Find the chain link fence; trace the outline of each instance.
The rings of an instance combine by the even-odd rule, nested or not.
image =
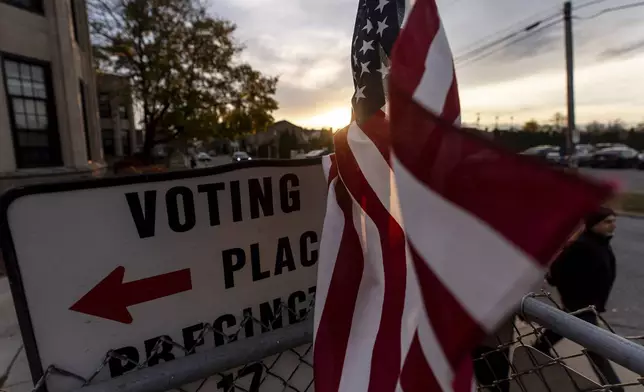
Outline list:
[[[254,317],[246,317],[234,332],[227,334],[206,323],[192,347],[184,347],[167,337],[161,337],[155,344],[152,355],[145,361],[137,362],[123,354],[113,351],[108,352],[94,373],[85,377],[51,366],[33,389],[40,392],[48,379],[55,377],[70,377],[78,380],[81,387],[77,392],[129,391],[146,392],[179,391],[183,392],[212,391],[235,392],[313,391],[312,328],[313,302],[297,313],[283,304],[269,325]],[[571,323],[562,317],[566,315],[549,293],[528,296],[547,304],[548,311],[554,312],[554,322],[533,308],[523,307],[523,312],[508,322],[510,333],[501,333],[489,338],[473,352],[473,360],[479,391],[503,392],[604,391],[644,390],[643,380],[638,374],[644,373],[644,348],[638,345],[624,347],[606,320],[591,307],[574,313],[579,318],[585,312],[594,316],[607,330],[597,339],[599,350],[592,335],[580,328],[587,324]],[[541,324],[562,332],[561,327],[567,325],[569,333],[560,333],[566,338],[579,341],[578,335],[590,343],[584,346],[577,346],[569,341],[539,350],[533,348],[538,339],[548,341]],[[617,367],[620,379],[607,373],[603,355],[625,363],[632,371]],[[106,368],[117,366],[132,369],[127,374],[105,381]],[[260,326],[263,333],[256,337],[239,339],[242,332],[249,324]],[[213,349],[204,346],[204,336],[213,332],[223,344]],[[158,361],[159,355],[170,350],[174,353],[183,353],[184,357],[168,362]],[[640,341],[643,336],[632,336],[630,341]],[[287,320],[288,326],[279,328]],[[611,336],[619,340],[610,342]]]
[[[192,347],[184,347],[166,336],[159,337],[146,360],[138,362],[119,352],[112,350],[108,352],[92,374],[85,377],[55,366],[50,366],[34,387],[33,392],[42,391],[49,380],[56,377],[72,378],[78,380],[82,391],[112,391],[116,389],[127,391],[174,391],[185,392],[218,391],[229,392],[286,391],[303,392],[313,390],[312,335],[313,302],[297,313],[282,302],[270,323],[263,322],[256,317],[246,316],[232,333],[226,333],[216,328],[210,323],[204,323]],[[121,377],[105,382],[105,375],[111,366],[131,370]],[[254,325],[261,327],[262,336],[239,340],[245,329]],[[216,349],[204,347],[205,336],[210,333],[215,334]],[[166,362],[158,360],[170,352],[182,359]],[[281,327],[288,320],[289,327]]]
[[[636,366],[629,370],[607,360],[604,355],[628,356],[621,342],[608,322],[593,306],[569,314],[587,322],[591,322],[607,330],[605,338],[615,337],[616,341],[612,344],[597,340],[598,345],[604,345],[603,349],[594,351],[587,347],[573,343],[565,338],[579,340],[572,334],[562,333],[563,339],[559,345],[559,336],[533,320],[532,311],[526,309],[509,322],[510,336],[502,332],[488,339],[488,344],[480,347],[473,354],[475,372],[478,377],[478,391],[502,392],[581,391],[644,391],[643,380],[636,372]],[[564,311],[552,295],[545,291],[540,294],[534,294],[529,296],[555,309],[563,315]],[[544,322],[550,328],[559,328],[567,323],[565,319]],[[624,337],[631,342],[640,342],[644,337],[640,336]],[[578,330],[575,335],[588,335],[585,331]],[[593,336],[583,336],[588,340],[593,340]],[[644,350],[640,349],[640,355],[644,359]],[[572,329],[577,326],[569,325]]]

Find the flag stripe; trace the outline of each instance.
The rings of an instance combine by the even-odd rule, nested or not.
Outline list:
[[[543,170],[533,162],[507,153],[483,138],[477,138],[451,126],[451,121],[425,109],[410,97],[420,95],[417,88],[424,74],[436,71],[425,67],[418,59],[419,54],[426,53],[429,46],[425,39],[433,33],[433,28],[440,23],[434,1],[416,1],[417,12],[412,12],[407,28],[401,32],[394,54],[390,79],[390,108],[396,132],[392,132],[392,147],[399,161],[414,177],[436,193],[485,222],[541,264],[546,265],[561,245],[560,238],[571,232],[585,213],[610,193],[609,189],[591,185],[575,177]],[[498,203],[499,189],[504,189],[503,204]],[[525,230],[526,222],[536,222],[530,230]],[[588,195],[579,192],[579,187],[585,188]],[[555,192],[542,192],[549,188],[558,190]],[[560,202],[568,199],[572,205]],[[544,221],[543,216],[553,217]],[[400,187],[401,198],[404,190]]]
[[[332,181],[337,177],[337,167],[334,154],[329,155],[322,156],[322,166],[327,183],[330,185]]]
[[[357,124],[353,123],[348,129],[347,142],[356,163],[368,184],[387,211],[401,227],[403,222],[397,195],[396,183],[388,163],[380,150]],[[417,314],[422,307],[417,281],[411,259],[405,247],[406,266],[412,268],[406,268],[406,287],[404,311],[408,311],[408,315],[403,313],[403,323],[412,323],[408,325],[402,325],[401,346],[401,352],[403,356],[407,355],[412,338],[416,333],[419,321],[423,326],[424,336],[435,336],[426,319],[426,313],[422,311],[422,319],[417,315],[409,314],[412,309]],[[440,374],[439,381],[445,388],[449,388],[452,378],[452,372],[449,364],[435,337],[430,343],[426,343],[427,350],[430,354],[432,366],[438,368]],[[375,127],[379,126],[378,120],[365,124],[364,130],[375,130],[370,132],[379,143],[383,142]]]
[[[390,136],[388,130],[389,123],[383,112],[379,111],[360,126],[354,121],[349,126],[348,131],[350,139],[354,139],[362,143],[366,143],[368,141],[361,135],[363,134],[368,138],[371,145],[376,148],[384,160],[389,166],[391,144],[390,143]],[[361,170],[365,168],[364,166],[359,166]],[[356,136],[356,130],[360,134]],[[370,163],[365,166],[368,167]]]
[[[358,311],[354,312],[346,355],[342,378],[339,391],[351,392],[358,390],[363,391],[369,389],[372,371],[372,359],[375,354],[374,346],[377,339],[384,303],[384,273],[382,259],[381,238],[376,225],[357,203],[353,200],[353,223],[358,234],[365,262],[356,303]]]
[[[337,204],[343,215],[342,221],[343,228],[341,242],[337,248],[331,248],[321,247],[320,264],[326,262],[331,263],[335,261],[331,280],[328,284],[328,294],[324,297],[316,300],[316,308],[322,308],[321,315],[315,315],[320,320],[316,331],[314,347],[314,368],[316,387],[319,391],[338,391],[340,384],[351,326],[364,265],[364,261],[359,238],[353,223],[352,199],[341,181],[337,181],[334,185],[334,191]],[[325,226],[330,225],[335,214],[331,214],[325,221]],[[337,259],[332,261],[332,254],[337,250]],[[325,281],[318,281],[318,292],[321,285],[325,285]]]
[[[337,184],[337,179],[333,179],[330,183],[327,199],[326,213],[319,248],[325,250],[319,254],[317,277],[317,284],[315,298],[317,304],[322,304],[326,303],[327,297],[343,237],[343,231],[345,223],[343,212],[338,204],[335,191]],[[317,332],[322,314],[322,306],[315,306],[314,337],[317,337]]]
[[[423,72],[413,96],[416,101],[422,103],[425,108],[436,113],[443,113],[445,103],[454,81],[454,72],[450,49],[442,24],[438,22],[439,27],[432,40],[425,58],[425,70],[431,70],[431,72]]]
[[[359,0],[351,58],[354,76],[353,124],[334,136],[336,156],[324,162],[331,200],[328,204],[323,235],[330,238],[321,244],[319,287],[318,292],[314,360],[317,392],[357,391],[400,392],[442,391],[470,392],[474,384],[470,352],[480,338],[496,326],[540,274],[584,213],[596,207],[611,191],[527,162],[453,126],[461,122],[458,86],[448,41],[439,17],[435,0],[416,0],[412,11],[412,0]],[[391,23],[403,17],[406,24],[394,48],[399,29]],[[392,63],[388,89],[381,85],[388,63]]]
[[[459,302],[455,299],[437,276],[412,247],[411,249],[415,268],[419,281],[423,282],[421,290],[424,303],[431,325],[452,369],[456,369],[462,359],[462,353],[475,345],[477,340],[485,336],[476,323]]]
[[[401,90],[396,90],[398,105],[405,105],[396,120],[397,129],[412,139],[419,129],[430,129],[424,147],[395,136],[392,140],[396,157],[411,176],[438,195],[471,214],[503,236],[543,266],[548,264],[561,245],[560,239],[575,229],[585,212],[591,210],[610,193],[610,188],[596,186],[562,172],[551,172],[543,169],[534,162],[508,153],[484,140],[444,124],[432,114],[404,96]],[[527,223],[533,224],[529,231],[524,229]],[[400,198],[405,190],[399,186]],[[416,156],[419,150],[423,150],[422,156]],[[503,203],[499,203],[499,196],[503,197]],[[504,194],[500,195],[498,189],[503,189]]]
[[[433,370],[434,375],[444,392],[451,391],[450,387],[454,377],[454,370],[449,362],[442,345],[432,325],[425,305],[421,309],[421,316],[418,323],[417,334],[419,345],[427,362]],[[410,255],[413,263],[413,254],[410,248]],[[416,267],[412,266],[415,274]]]
[[[428,364],[420,345],[418,335],[415,335],[413,340],[404,366],[402,370],[400,380],[403,392],[435,392],[442,391],[446,392],[447,390],[442,388],[435,376],[433,369]]]
[[[516,285],[524,287],[544,274],[543,269],[538,267],[533,261],[512,243],[506,240],[483,222],[421,184],[394,157],[393,161],[401,206],[405,206],[403,213],[407,238],[415,250],[427,264],[434,274],[440,277],[441,284],[445,285],[474,319],[478,323],[490,333],[494,329],[496,320],[505,315],[507,307],[499,306],[508,296],[508,283],[498,285],[498,281],[507,282],[516,281]],[[467,260],[468,270],[465,274],[462,267],[456,260]]]
[[[400,369],[400,348],[402,313],[404,305],[405,281],[406,277],[405,266],[406,259],[404,235],[402,229],[382,204],[368,183],[355,160],[348,144],[347,137],[348,132],[337,132],[334,138],[337,159],[340,177],[353,197],[372,220],[378,228],[382,250],[381,259],[369,258],[372,262],[384,264],[384,299],[380,326],[373,350],[370,390],[381,390],[394,391],[398,380],[398,373]]]

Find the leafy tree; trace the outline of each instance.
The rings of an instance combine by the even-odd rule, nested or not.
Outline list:
[[[262,131],[273,122],[272,112],[277,109],[277,102],[273,99],[278,78],[266,77],[247,64],[239,62],[237,56],[243,49],[232,37],[236,27],[229,21],[210,16],[200,0],[88,0],[90,21],[96,63],[100,70],[125,76],[129,78],[135,98],[141,106],[145,140],[142,150],[143,156],[149,157],[154,144],[168,142],[179,138],[232,137],[251,131]]]
[[[587,125],[586,128],[587,131],[593,133],[599,133],[605,131],[606,127],[604,124],[597,121],[593,121]]]
[[[626,129],[623,121],[619,119],[615,119],[615,120],[609,122],[606,128],[608,131],[619,132],[623,131]]]
[[[558,112],[553,115],[552,120],[556,130],[560,130],[567,120],[567,117],[562,114],[563,113]]]
[[[529,132],[535,132],[539,131],[540,127],[536,120],[531,120],[527,122],[526,122],[523,127],[523,130]]]

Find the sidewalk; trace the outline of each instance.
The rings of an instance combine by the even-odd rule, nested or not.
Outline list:
[[[24,349],[23,349],[21,337],[11,295],[8,281],[5,276],[0,279],[0,391],[23,392],[32,390],[33,386]]]

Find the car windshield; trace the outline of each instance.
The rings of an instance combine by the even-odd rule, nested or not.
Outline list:
[[[233,155],[233,157],[238,158],[244,158],[248,157],[248,154],[245,152],[235,152]]]

